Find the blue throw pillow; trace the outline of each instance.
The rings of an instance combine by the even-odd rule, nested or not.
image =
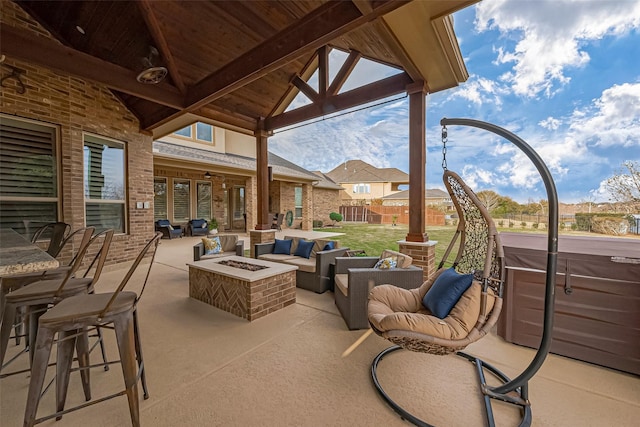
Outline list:
[[[274,247],[273,254],[283,254],[290,255],[292,240],[283,240],[275,239],[275,245]]]
[[[441,319],[443,319],[449,315],[449,313],[459,300],[463,293],[471,286],[473,278],[473,274],[460,274],[456,272],[454,268],[449,268],[440,274],[423,299],[423,304],[432,314]]]
[[[329,243],[328,241],[322,250],[324,251],[327,250],[331,250],[335,249],[335,242],[333,241],[329,241]]]
[[[308,259],[309,258],[315,243],[314,241],[311,241],[299,240],[297,248],[294,254],[296,256],[300,256]]]

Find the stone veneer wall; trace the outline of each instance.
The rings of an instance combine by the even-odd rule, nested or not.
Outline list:
[[[57,125],[59,129],[59,177],[61,184],[60,202],[62,215],[60,220],[70,223],[73,229],[84,227],[85,218],[83,172],[83,131],[126,143],[127,175],[127,234],[114,236],[107,264],[131,261],[146,242],[152,237],[154,232],[153,219],[153,176],[152,137],[140,132],[138,121],[107,88],[96,83],[7,57],[6,63],[26,70],[22,77],[26,89],[23,94],[18,93],[16,84],[12,79],[5,81],[0,89],[0,112],[15,116]],[[15,3],[3,0],[0,25],[15,27],[41,37],[53,38]],[[136,209],[136,202],[150,202],[150,209]]]

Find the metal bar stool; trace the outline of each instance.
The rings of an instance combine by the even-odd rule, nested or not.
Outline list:
[[[137,304],[147,283],[159,241],[163,233],[156,233],[155,237],[146,244],[121,282],[115,292],[77,295],[64,300],[40,317],[26,408],[24,422],[24,426],[30,426],[54,417],[59,420],[64,414],[125,394],[128,398],[130,414],[133,426],[140,426],[137,380],[141,379],[145,400],[148,395],[137,317]],[[76,340],[86,335],[87,329],[95,327],[105,328],[112,324],[115,332],[125,384],[123,391],[89,401],[69,409],[64,409],[69,381],[70,369]],[[58,334],[58,355],[56,365],[56,413],[37,419],[36,416],[49,358],[55,334]],[[151,249],[151,259],[139,294],[123,290],[141,262]],[[78,359],[88,358],[88,354],[78,354]],[[92,367],[81,363],[81,371]]]

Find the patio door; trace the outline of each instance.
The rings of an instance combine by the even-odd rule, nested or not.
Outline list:
[[[228,216],[230,224],[229,225],[232,230],[237,231],[244,231],[245,229],[246,210],[245,199],[245,186],[233,186],[229,194],[229,211]]]

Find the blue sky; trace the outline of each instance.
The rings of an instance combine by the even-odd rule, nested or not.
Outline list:
[[[609,201],[603,182],[621,169],[625,160],[640,161],[640,0],[590,0],[576,1],[554,0],[485,0],[454,15],[455,29],[470,78],[459,87],[427,96],[427,188],[442,188],[440,121],[441,117],[464,117],[490,122],[517,134],[539,153],[554,177],[560,202]],[[393,167],[408,172],[408,98],[399,96],[379,105],[277,133],[270,140],[271,151],[307,169],[326,172],[350,159],[360,159],[378,167]],[[516,147],[488,132],[467,127],[451,126],[449,130],[447,162],[450,169],[458,172],[475,191],[491,190],[522,203],[547,197],[534,166]],[[364,62],[355,70],[357,75],[343,90],[392,74],[392,70]],[[337,72],[341,55],[337,53],[330,62],[330,74]],[[323,149],[319,153],[317,143],[323,141]]]

